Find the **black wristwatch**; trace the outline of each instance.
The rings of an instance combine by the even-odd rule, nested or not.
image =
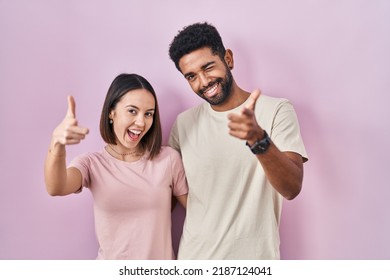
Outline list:
[[[264,129],[264,134],[263,139],[259,140],[258,140],[251,146],[250,146],[247,141],[246,144],[251,150],[253,154],[264,154],[268,149],[269,148],[271,139],[269,137],[265,130]]]

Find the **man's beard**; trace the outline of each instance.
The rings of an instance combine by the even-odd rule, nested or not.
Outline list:
[[[221,78],[217,78],[217,79],[209,83],[207,87],[203,89],[199,90],[198,95],[210,104],[213,105],[220,105],[224,103],[230,95],[231,94],[232,84],[233,79],[232,76],[230,69],[227,68],[225,79]],[[204,94],[205,89],[207,89],[215,85],[216,84],[220,84],[221,86],[221,93],[216,95],[211,98],[207,98]]]

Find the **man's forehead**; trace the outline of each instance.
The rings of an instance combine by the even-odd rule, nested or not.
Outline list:
[[[186,73],[184,72],[189,72],[201,69],[211,63],[215,63],[218,59],[220,59],[218,55],[212,53],[211,49],[207,47],[206,47],[194,51],[190,53],[185,55],[181,58],[179,62],[179,66],[184,75]]]

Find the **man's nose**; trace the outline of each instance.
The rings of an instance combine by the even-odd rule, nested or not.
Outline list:
[[[208,75],[201,73],[203,74],[199,74],[200,86],[203,88],[209,87],[208,86],[210,82],[210,80],[208,76]]]

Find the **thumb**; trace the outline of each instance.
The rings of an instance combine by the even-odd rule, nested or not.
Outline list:
[[[245,108],[249,109],[253,111],[255,110],[255,108],[256,102],[259,97],[261,94],[260,90],[259,89],[255,89],[250,95],[248,98],[249,99],[246,105],[245,104]]]
[[[73,96],[68,96],[67,101],[68,99],[68,108],[66,116],[69,117],[75,118],[76,116],[75,110],[76,108],[75,100],[74,100]]]

